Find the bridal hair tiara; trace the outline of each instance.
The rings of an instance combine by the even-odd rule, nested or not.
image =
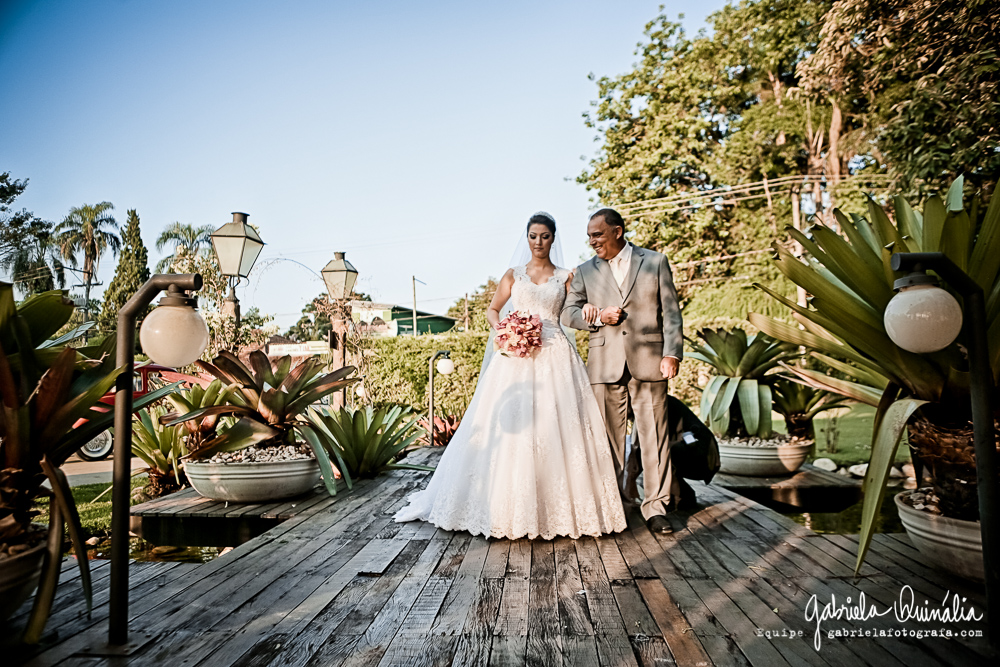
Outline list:
[[[538,211],[530,217],[541,216],[548,218],[554,224],[556,223],[555,219],[552,215],[547,212],[543,211]]]

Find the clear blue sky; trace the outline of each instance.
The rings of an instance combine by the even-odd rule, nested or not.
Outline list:
[[[555,214],[567,263],[575,265],[583,254],[590,194],[573,180],[598,147],[581,117],[597,93],[587,74],[612,75],[629,70],[645,25],[664,3],[671,19],[682,13],[688,32],[695,33],[725,0],[514,1],[499,3],[460,1],[302,1],[0,1],[0,69],[4,81],[0,112],[0,170],[31,181],[17,205],[58,223],[72,206],[111,200],[121,223],[128,208],[137,208],[153,266],[159,257],[152,243],[169,222],[222,225],[233,211],[247,211],[267,244],[260,261],[287,256],[318,271],[340,249],[360,271],[358,287],[380,301],[410,304],[412,274],[428,284],[418,286],[418,308],[443,313],[455,298],[502,273],[527,218],[539,208]],[[297,321],[302,306],[323,289],[320,281],[295,263],[278,261],[255,273],[239,293],[243,304],[274,314],[283,328]],[[114,271],[114,259],[106,257],[98,277],[107,284]]]

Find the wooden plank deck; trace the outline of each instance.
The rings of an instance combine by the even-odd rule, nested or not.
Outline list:
[[[814,646],[817,622],[806,617],[811,604],[856,605],[863,593],[866,605],[888,610],[904,590],[913,590],[918,606],[937,606],[946,594],[959,596],[982,613],[983,588],[929,568],[903,535],[879,535],[859,579],[852,576],[856,542],[851,536],[819,535],[764,507],[722,488],[697,485],[701,509],[672,517],[674,535],[652,535],[634,512],[627,532],[598,538],[505,541],[440,530],[422,523],[395,524],[391,518],[410,492],[426,483],[428,473],[398,471],[377,480],[365,480],[330,502],[317,503],[227,554],[205,564],[135,573],[131,581],[130,629],[144,645],[131,656],[97,657],[86,652],[106,638],[107,605],[98,606],[90,620],[82,614],[70,580],[57,613],[58,639],[18,662],[32,666],[180,665],[214,667],[364,665],[754,665],[982,665],[992,661],[984,637],[917,637],[916,631],[984,632],[984,622],[898,622],[892,613],[863,620],[823,619],[820,650]],[[441,450],[425,450],[412,456],[433,461]],[[853,630],[854,637],[832,637],[828,631]],[[99,600],[107,599],[106,584],[97,583]]]
[[[304,511],[315,506],[325,507],[333,502],[324,489],[318,487],[298,498],[276,502],[248,503],[228,503],[206,499],[190,488],[131,507],[130,531],[155,545],[219,547],[240,545]],[[345,488],[341,482],[339,488]]]
[[[718,473],[713,477],[711,484],[740,494],[752,500],[780,510],[796,510],[814,512],[839,512],[862,500],[861,481],[817,468],[810,464],[805,464],[793,475],[770,477],[755,477]]]

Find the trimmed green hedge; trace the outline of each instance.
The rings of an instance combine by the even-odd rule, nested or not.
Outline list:
[[[470,332],[416,336],[404,336],[366,339],[364,343],[365,362],[363,366],[364,386],[366,394],[375,406],[392,403],[410,405],[422,413],[427,411],[429,359],[436,350],[450,350],[456,371],[448,376],[435,372],[435,409],[439,414],[462,415],[471,399],[477,383],[488,333]]]
[[[364,388],[372,403],[377,406],[392,403],[409,405],[421,412],[427,411],[428,360],[436,350],[450,350],[456,371],[450,375],[435,374],[435,401],[437,414],[463,415],[474,393],[488,336],[485,332],[460,333],[365,339]],[[710,368],[707,364],[688,359],[681,364],[679,375],[670,385],[670,392],[697,412],[701,397],[699,374],[706,382]],[[685,323],[686,334],[691,338],[698,328],[740,326],[750,331],[755,331],[748,322],[725,318],[693,318]],[[586,363],[589,333],[576,331],[577,348]]]

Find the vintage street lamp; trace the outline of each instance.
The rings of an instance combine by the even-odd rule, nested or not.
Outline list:
[[[322,269],[321,274],[326,287],[331,306],[331,329],[330,344],[333,367],[342,368],[345,364],[345,341],[347,330],[346,317],[349,311],[349,305],[342,303],[351,296],[359,273],[352,264],[346,260],[344,252],[335,252],[335,257]],[[344,404],[344,396],[342,390],[335,393],[331,399],[334,408],[338,408]]]
[[[114,434],[109,630],[109,648],[121,647],[128,642],[128,566],[129,544],[130,468],[132,431],[135,319],[160,292],[166,290],[167,294],[145,319],[140,334],[143,349],[154,362],[174,367],[190,364],[200,356],[209,342],[208,326],[197,310],[197,301],[187,293],[201,289],[203,282],[200,274],[153,275],[123,306],[118,314],[116,364],[127,369],[116,379]]]
[[[996,445],[994,423],[994,387],[987,336],[987,323],[983,288],[942,253],[895,253],[891,260],[891,268],[896,271],[910,271],[909,275],[897,280],[893,286],[898,292],[887,305],[884,315],[885,328],[891,339],[902,348],[915,353],[933,352],[945,348],[955,340],[963,325],[962,309],[952,295],[936,285],[936,280],[925,273],[932,270],[963,298],[972,410],[973,432],[985,580],[988,636],[995,638],[1000,636],[1000,609],[996,606],[1000,598],[1000,546],[996,529],[998,493],[997,488]]]
[[[430,357],[429,364],[429,408],[428,433],[430,446],[434,446],[434,372],[436,367],[438,372],[446,375],[454,372],[455,368],[454,362],[450,358],[450,351],[446,350],[438,350]]]
[[[233,315],[237,330],[240,322],[240,306],[234,290],[240,279],[248,276],[264,245],[259,235],[247,222],[248,214],[240,212],[233,212],[233,221],[224,225],[215,231],[210,237],[220,268],[220,273],[228,278],[230,290],[223,306],[224,313]]]

